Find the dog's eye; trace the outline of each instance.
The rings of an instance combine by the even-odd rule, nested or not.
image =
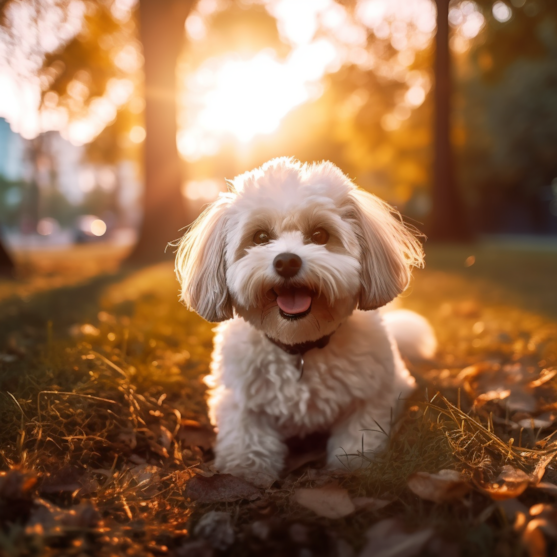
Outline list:
[[[329,233],[323,228],[316,228],[311,235],[311,242],[315,244],[322,245],[326,244],[328,242],[329,238]]]
[[[270,237],[268,233],[264,230],[260,230],[255,233],[255,234],[253,238],[254,243],[258,245],[266,244],[270,241]]]

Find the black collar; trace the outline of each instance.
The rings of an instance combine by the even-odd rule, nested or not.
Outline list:
[[[330,334],[322,337],[314,341],[310,341],[294,344],[285,344],[266,335],[267,339],[287,353],[291,355],[298,355],[303,356],[307,352],[315,348],[321,349],[327,346],[331,338],[335,331]]]

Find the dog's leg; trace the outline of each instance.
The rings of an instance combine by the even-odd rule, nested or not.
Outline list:
[[[390,408],[379,409],[375,407],[363,406],[355,409],[333,427],[327,447],[327,467],[333,469],[344,468],[355,469],[365,466],[369,459],[373,459],[374,455],[382,450],[386,444],[391,426],[391,415]]]
[[[278,476],[283,467],[287,449],[267,415],[252,412],[241,407],[234,399],[234,394],[229,390],[220,402],[217,411],[217,419],[218,431],[215,449],[216,457],[215,466],[222,473],[228,473],[245,479],[251,483],[261,486],[269,486]]]

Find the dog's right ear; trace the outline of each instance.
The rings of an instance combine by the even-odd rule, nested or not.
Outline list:
[[[182,287],[181,294],[181,299],[186,306],[208,321],[215,322],[223,321],[233,317],[231,298],[226,283],[225,246],[225,227],[226,221],[225,214],[231,198],[223,194],[219,199],[206,209],[189,229],[180,242],[176,258],[175,270]]]

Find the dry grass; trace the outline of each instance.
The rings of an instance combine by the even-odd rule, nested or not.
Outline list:
[[[550,412],[556,399],[557,378],[531,388],[540,371],[557,366],[557,327],[550,316],[526,311],[531,292],[524,297],[514,281],[495,283],[487,271],[466,269],[460,254],[443,267],[443,256],[438,254],[429,269],[420,274],[404,304],[429,316],[439,333],[442,348],[436,362],[413,367],[420,384],[384,454],[372,460],[360,472],[335,478],[353,495],[391,498],[395,502],[379,512],[359,512],[340,521],[320,518],[291,501],[294,489],[320,485],[324,478],[303,468],[294,472],[255,501],[199,505],[183,496],[188,480],[212,458],[202,376],[206,373],[212,342],[211,327],[177,303],[177,285],[168,264],[134,272],[99,276],[85,282],[4,297],[0,322],[0,465],[6,473],[0,480],[0,553],[8,555],[85,555],[90,554],[187,555],[193,525],[210,509],[231,512],[237,539],[228,552],[235,555],[300,553],[302,545],[316,555],[333,555],[339,538],[358,550],[368,527],[384,517],[401,516],[410,527],[434,526],[441,537],[457,542],[462,555],[522,555],[524,551],[506,513],[477,490],[461,502],[439,505],[423,501],[407,490],[407,478],[415,472],[435,472],[446,467],[460,471],[477,484],[494,479],[504,464],[511,464],[532,474],[542,457],[554,451],[553,425],[544,430],[516,426],[520,421]],[[479,393],[507,385],[519,375],[519,391],[530,392],[534,405],[528,413],[500,401],[475,402]],[[551,496],[530,488],[520,497],[524,505],[553,501]],[[306,542],[292,534],[292,524],[306,527]],[[269,534],[263,539],[254,524],[265,524]],[[555,471],[549,466],[545,478],[554,482]],[[540,275],[541,288],[551,289]]]

